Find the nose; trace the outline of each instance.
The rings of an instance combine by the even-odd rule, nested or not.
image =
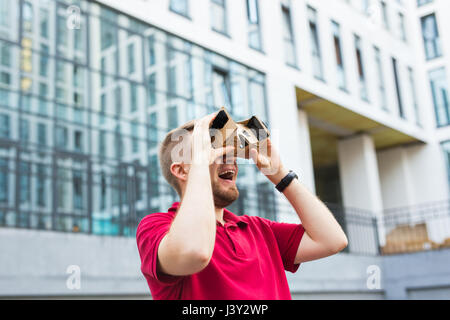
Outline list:
[[[222,159],[224,164],[237,164],[237,158],[232,154],[225,154]]]

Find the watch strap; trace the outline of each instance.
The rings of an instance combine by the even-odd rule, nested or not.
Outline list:
[[[288,174],[276,185],[276,189],[281,193],[289,186],[294,179],[298,179],[298,176],[294,171],[290,170]]]

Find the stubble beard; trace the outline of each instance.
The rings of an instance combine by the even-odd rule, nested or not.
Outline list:
[[[218,208],[222,209],[227,207],[237,200],[239,196],[239,192],[236,186],[233,187],[226,190],[221,190],[219,186],[212,185],[213,190],[213,194],[214,204],[216,208]]]

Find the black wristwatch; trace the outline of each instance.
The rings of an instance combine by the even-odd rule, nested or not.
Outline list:
[[[276,185],[276,189],[281,193],[283,193],[285,189],[289,186],[294,179],[298,179],[298,175],[294,172],[291,169],[288,174],[282,179],[280,183]]]

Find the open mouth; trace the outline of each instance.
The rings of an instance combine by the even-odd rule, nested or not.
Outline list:
[[[235,170],[226,170],[219,173],[219,178],[223,180],[233,181],[234,178],[236,173]]]

